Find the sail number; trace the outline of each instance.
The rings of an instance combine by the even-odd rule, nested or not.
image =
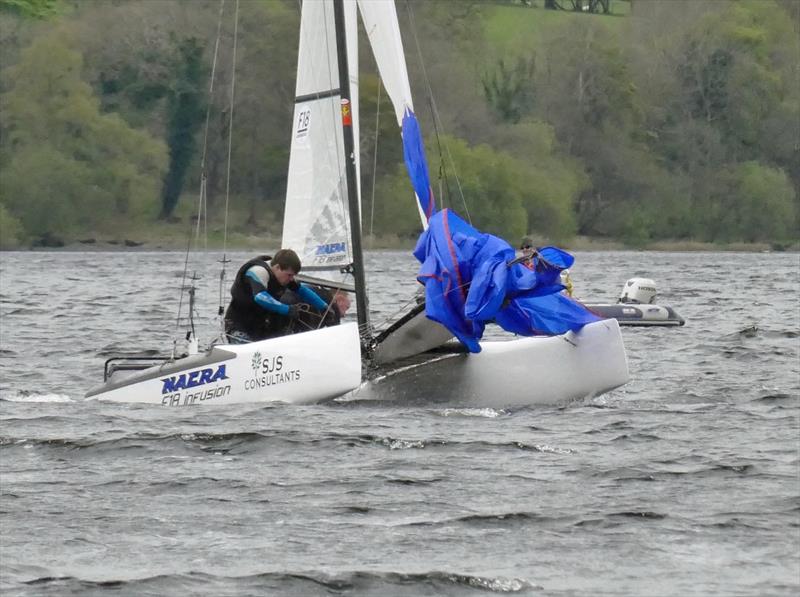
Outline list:
[[[307,106],[300,109],[297,118],[296,138],[298,139],[306,137],[309,134],[311,110],[310,106]]]

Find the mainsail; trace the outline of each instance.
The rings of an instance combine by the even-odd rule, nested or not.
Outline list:
[[[339,280],[339,269],[353,262],[353,253],[347,197],[342,125],[343,112],[349,110],[352,121],[357,182],[359,177],[358,80],[356,0],[345,0],[344,5],[349,77],[352,98],[349,105],[343,107],[340,88],[333,6],[331,2],[304,2],[302,12],[294,115],[283,229],[282,246],[292,248],[300,257],[305,270],[320,270],[317,275],[327,279]]]

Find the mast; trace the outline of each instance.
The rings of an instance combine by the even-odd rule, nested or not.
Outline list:
[[[352,122],[353,118],[346,42],[345,21],[343,0],[333,0],[334,19],[337,48],[340,94],[342,106],[342,122],[346,179],[353,261],[351,265],[355,286],[357,317],[362,342],[370,337],[368,304],[361,237],[360,207],[357,191],[356,171]]]

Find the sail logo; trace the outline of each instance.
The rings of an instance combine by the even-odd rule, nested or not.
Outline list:
[[[251,365],[254,372],[258,370],[261,366],[262,357],[260,352],[255,352],[252,359]]]
[[[301,139],[305,137],[309,134],[310,124],[311,110],[310,106],[306,106],[299,111],[297,119],[296,139]]]
[[[169,394],[182,390],[216,382],[220,380],[228,379],[226,372],[226,366],[223,364],[214,369],[213,367],[169,377],[161,379],[163,383],[162,394]]]
[[[346,245],[343,241],[338,243],[331,243],[318,245],[316,249],[316,255],[329,255],[337,253],[344,253],[346,249]]]

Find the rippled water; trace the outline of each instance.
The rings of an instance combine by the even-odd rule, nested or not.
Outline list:
[[[800,260],[797,254],[580,252],[573,276],[579,297],[614,301],[625,279],[640,274],[657,280],[661,304],[672,306],[688,320],[685,328],[623,329],[633,379],[627,386],[594,400],[557,407],[510,411],[443,407],[420,386],[414,406],[386,403],[174,409],[82,402],[82,394],[101,380],[103,359],[115,350],[168,349],[175,327],[183,256],[175,253],[0,253],[0,593],[12,595],[89,595],[110,592],[141,595],[480,595],[496,593],[548,595],[794,595],[800,588]],[[373,320],[382,321],[413,296],[415,263],[406,253],[369,254]],[[218,299],[217,256],[206,255],[210,274],[201,281],[201,312],[214,314]],[[209,317],[202,326],[210,334],[215,322]],[[232,269],[248,256],[234,255]]]

